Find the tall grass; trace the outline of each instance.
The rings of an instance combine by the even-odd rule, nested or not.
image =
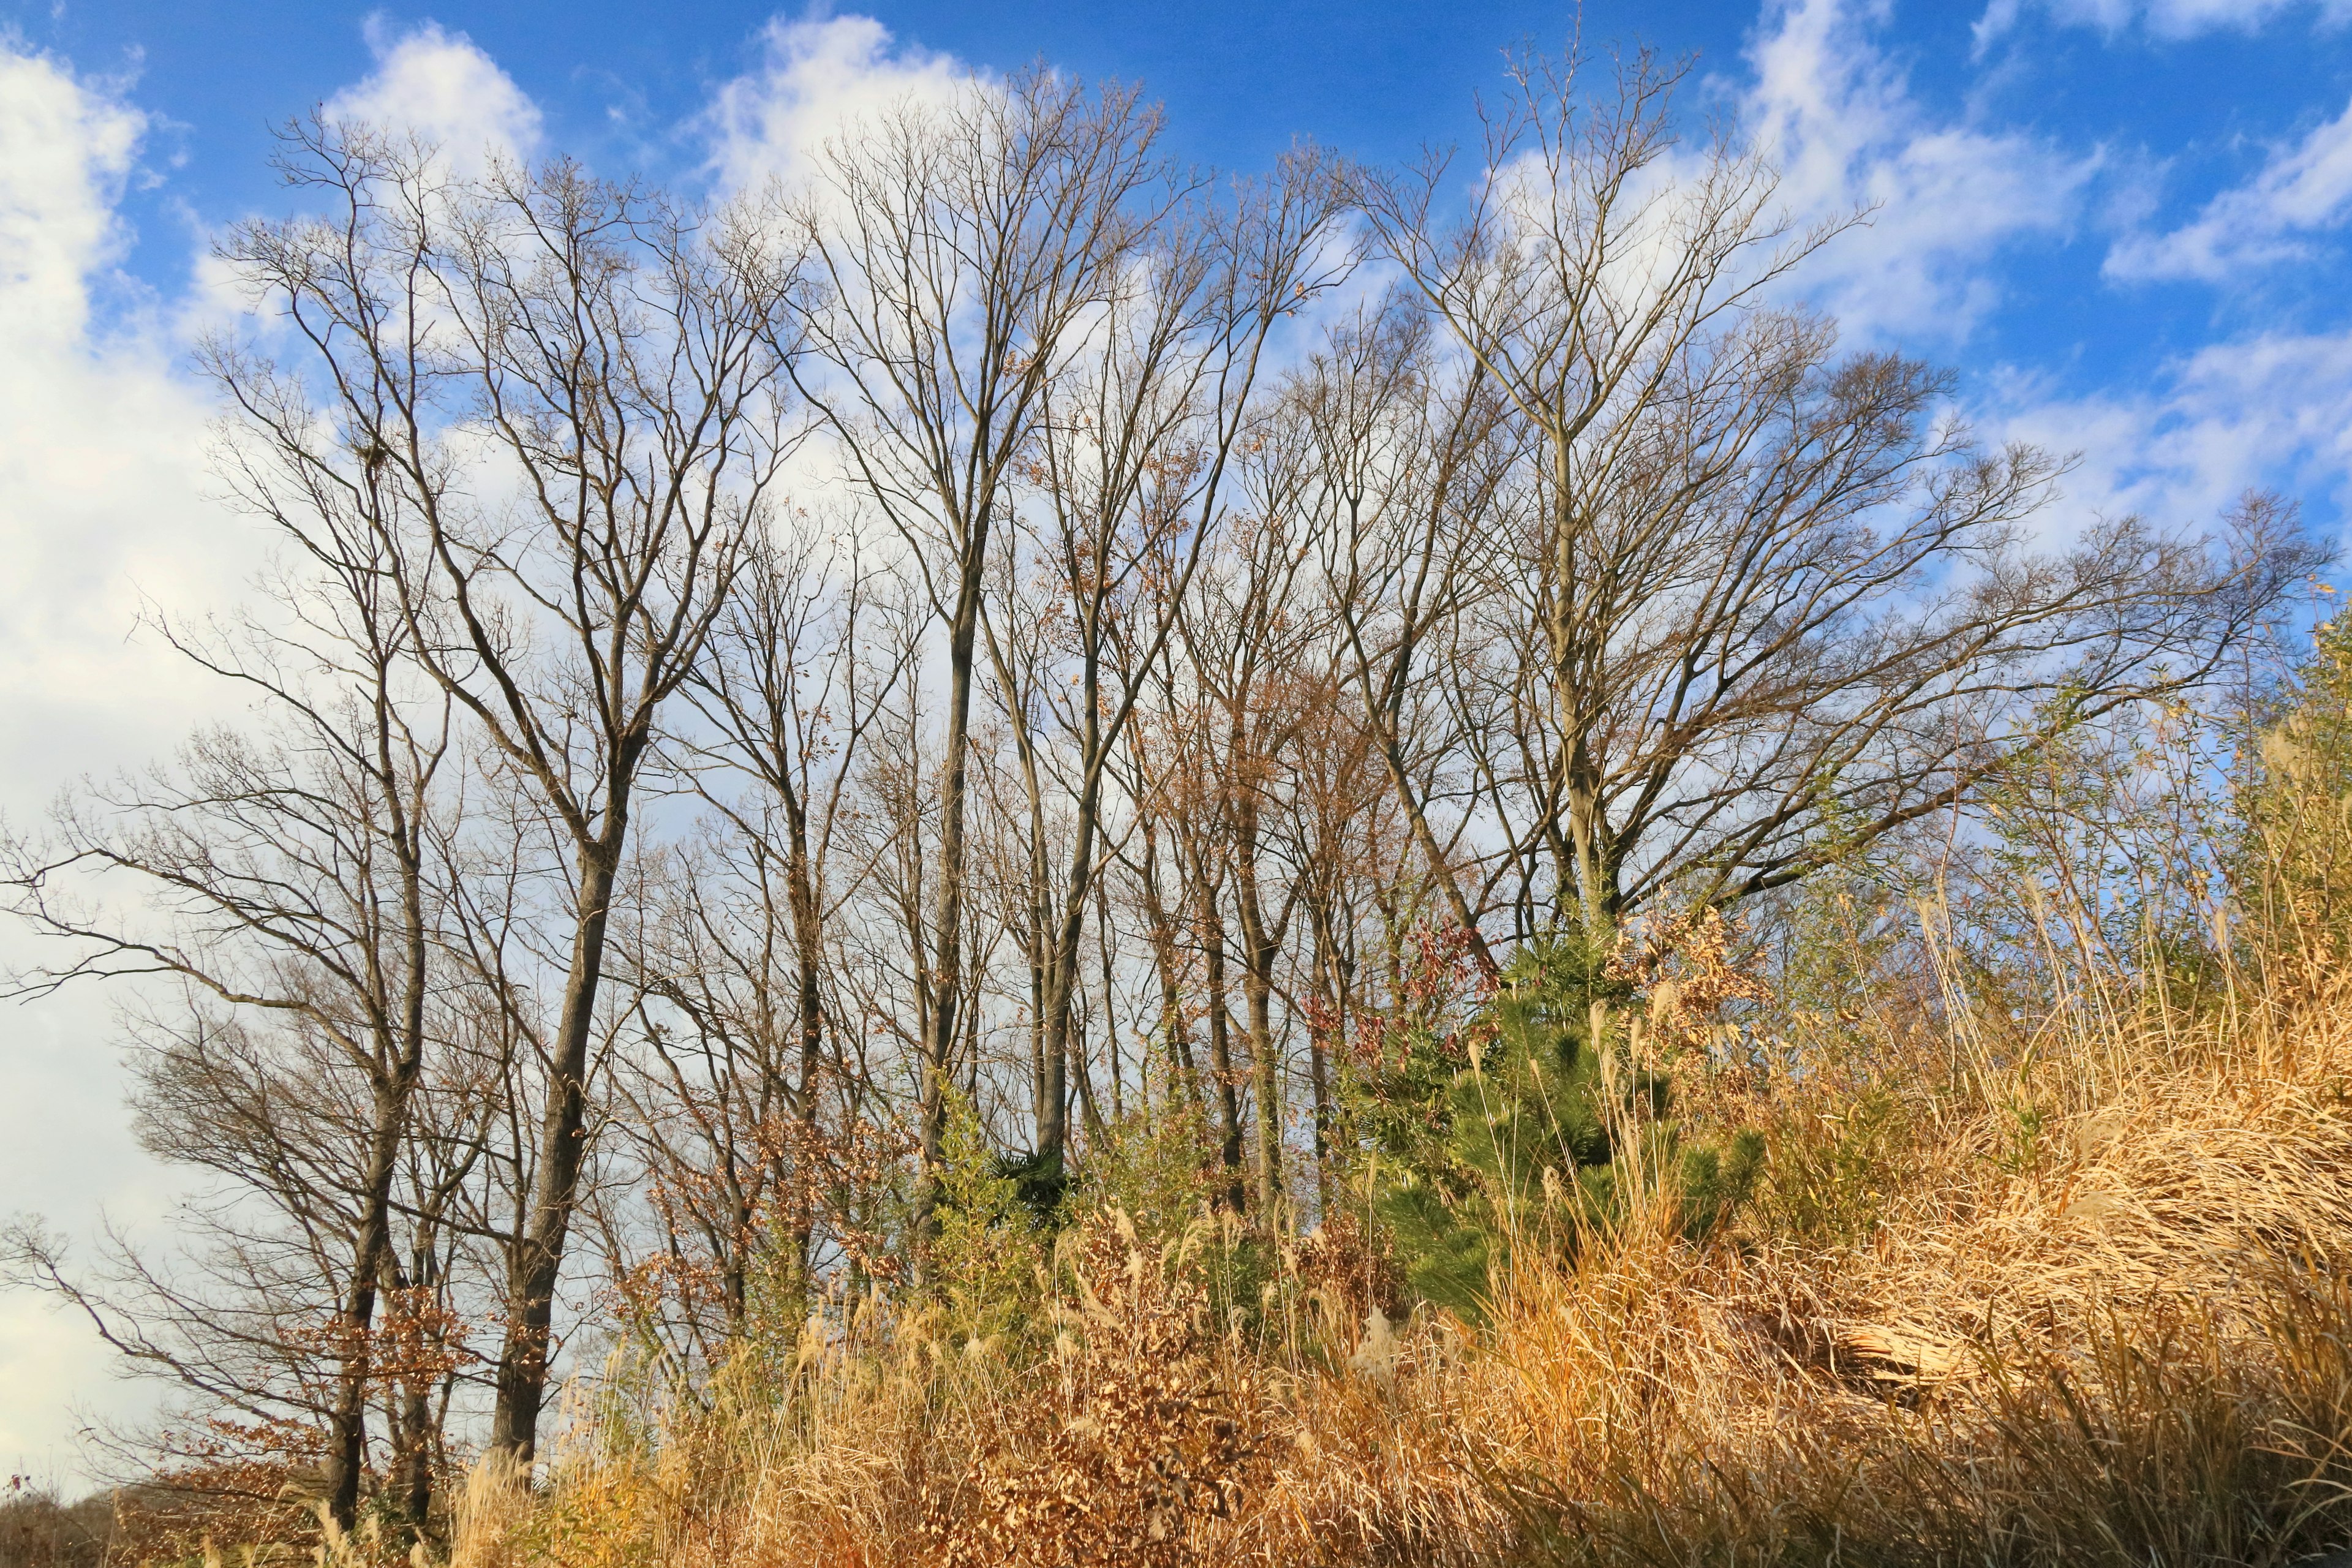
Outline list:
[[[1522,1252],[1482,1323],[1424,1310],[1396,1323],[1311,1255],[1286,1251],[1252,1311],[1218,1320],[1202,1265],[1234,1238],[1210,1221],[1156,1238],[1105,1211],[1066,1239],[1032,1339],[956,1337],[939,1314],[837,1301],[785,1357],[745,1357],[696,1404],[584,1415],[538,1490],[478,1477],[453,1545],[464,1568],[947,1563],[2272,1564],[2352,1540],[2352,1000],[2322,985],[2185,1014],[2141,996],[2081,997],[2032,1023],[1953,1007],[1943,1027],[1887,1031],[1864,1076],[1822,1070],[1714,1097],[1719,1113],[1769,1127],[1775,1153],[1763,1190],[1729,1233],[1694,1246],[1663,1194],[1561,1263]]]

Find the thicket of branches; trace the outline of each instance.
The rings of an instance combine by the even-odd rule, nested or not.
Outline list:
[[[201,356],[223,399],[218,472],[280,549],[250,606],[161,634],[251,699],[248,721],[197,734],[173,762],[79,790],[47,827],[5,845],[12,902],[66,954],[20,988],[121,977],[145,1143],[205,1176],[166,1256],[117,1243],[84,1263],[28,1230],[16,1258],[182,1395],[142,1455],[267,1503],[303,1467],[334,1516],[430,1520],[454,1455],[541,1447],[559,1351],[583,1365],[621,1340],[690,1388],[750,1337],[872,1291],[911,1301],[969,1283],[976,1168],[1048,1220],[1093,1164],[1150,1145],[1250,1233],[1295,1237],[1350,1212],[1380,1042],[1424,1003],[1435,952],[1491,984],[1551,954],[1680,931],[1931,829],[2095,726],[2204,689],[2314,564],[2286,508],[2261,500],[2188,533],[2120,518],[2059,545],[2042,537],[2063,458],[1974,440],[1933,366],[1842,345],[1790,279],[1846,226],[1790,226],[1767,162],[1735,137],[1679,134],[1668,70],[1635,58],[1592,91],[1568,69],[1528,61],[1475,156],[1381,171],[1301,151],[1261,178],[1215,184],[1180,166],[1137,93],[1029,74],[885,110],[826,145],[799,184],[708,205],[557,163],[462,177],[431,150],[358,124],[294,126],[282,162],[300,216],[242,226],[221,249],[252,314]]]

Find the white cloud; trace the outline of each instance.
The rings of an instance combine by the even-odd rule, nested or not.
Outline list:
[[[2340,226],[2352,209],[2352,105],[2344,114],[2312,130],[2299,143],[2274,149],[2263,168],[2248,183],[2216,195],[2193,221],[2168,234],[2126,237],[2113,247],[2105,265],[2108,276],[2123,279],[2190,278],[2224,282],[2251,268],[2302,257],[2309,250],[2305,237]]]
[[[52,798],[77,779],[166,758],[194,725],[242,713],[236,695],[139,629],[145,607],[187,621],[238,602],[264,552],[262,535],[216,500],[205,458],[214,398],[181,369],[189,331],[226,322],[234,309],[217,263],[197,257],[184,292],[163,300],[118,269],[131,234],[119,211],[149,122],[119,84],[89,79],[0,32],[0,818],[17,830],[37,829]],[[129,1131],[110,995],[86,987],[0,1012],[0,1220],[35,1212],[84,1244],[98,1233],[101,1208],[136,1228],[165,1213],[179,1176],[139,1150]],[[114,1381],[115,1362],[79,1319],[24,1293],[0,1296],[0,1467],[73,1485],[89,1479],[74,1438],[83,1415],[121,1415],[152,1408],[152,1388]],[[493,154],[530,155],[541,138],[538,108],[467,38],[428,26],[396,37],[370,26],[375,69],[322,106],[327,115],[412,129],[437,142],[460,169]],[[0,921],[0,973],[57,958],[16,922]]]
[[[1800,217],[1822,217],[1864,201],[1879,204],[1872,228],[1840,238],[1801,281],[1855,334],[1916,350],[1963,337],[1970,322],[1994,303],[2021,247],[2059,242],[2087,211],[2094,179],[2112,184],[2103,156],[2008,130],[1940,117],[1921,103],[1874,41],[1887,7],[1866,0],[1768,0],[1748,55],[1755,75],[1742,103],[1748,125],[1773,146],[1785,172],[1784,193]],[[2137,512],[2166,525],[2210,524],[2248,487],[2275,488],[2305,500],[2320,516],[2352,514],[2352,332],[2268,333],[2210,344],[2158,368],[2140,385],[2062,398],[2032,373],[1996,373],[1970,410],[1981,433],[1993,440],[2024,439],[2080,458],[2044,528],[2061,539],[2094,518]],[[2110,257],[2110,271],[2163,267],[2198,276],[2294,248],[2303,236],[2340,223],[2352,209],[2352,110],[2277,153],[2255,180],[2217,200],[2189,226]],[[2192,5],[2158,6],[2150,25],[2185,24]]]
[[[971,72],[952,58],[898,44],[887,27],[870,16],[845,16],[770,21],[763,34],[764,58],[759,69],[721,86],[709,114],[716,171],[726,187],[741,191],[771,176],[791,179],[808,157],[856,123],[908,99],[940,102],[969,88]]]
[[[2068,478],[2062,515],[2053,520],[2062,531],[2093,517],[2137,513],[2166,525],[2210,523],[2249,487],[2274,488],[2340,517],[2352,510],[2352,332],[2261,335],[2207,346],[2163,368],[2144,392],[2105,391],[2077,398],[2044,398],[2029,379],[2013,376],[1995,389],[1996,412],[1984,419],[1988,434],[2081,455],[2078,468]]]
[[[2276,17],[2311,9],[2324,24],[2339,24],[2352,18],[2352,0],[1992,0],[1974,28],[1979,49],[2016,26],[2029,8],[2042,11],[2058,25],[2095,27],[2113,37],[2138,24],[2158,37],[2176,40],[2223,30],[2254,32]]]
[[[165,752],[193,721],[218,710],[222,695],[134,628],[142,598],[182,611],[223,601],[250,562],[237,524],[202,499],[206,399],[174,374],[159,312],[113,270],[128,236],[116,206],[135,165],[145,118],[110,85],[79,79],[65,66],[0,36],[0,813],[20,828],[33,826],[53,794],[82,772],[105,771]],[[105,997],[82,992],[0,1011],[0,1216],[27,1209],[87,1237],[102,1204],[132,1221],[158,1213],[169,1177],[133,1145],[126,1128]],[[22,1295],[0,1299],[0,1465],[74,1479],[74,1409],[132,1409],[141,1396],[109,1381],[110,1360],[85,1327]],[[21,929],[0,926],[0,970],[46,957]],[[131,301],[127,312],[101,310],[107,299]]]
[[[1745,123],[1781,164],[1784,198],[1801,220],[1821,219],[1867,203],[1875,207],[1867,228],[1843,237],[1808,266],[1802,284],[1855,335],[1958,340],[2000,298],[2000,284],[1989,263],[2009,247],[2063,237],[2099,163],[2097,155],[2072,153],[2029,135],[1937,119],[1912,95],[1903,73],[1884,56],[1872,37],[1885,7],[1850,0],[1769,0],[1748,54],[1755,75],[1743,103]]]
[[[463,33],[451,35],[432,22],[394,37],[377,18],[367,24],[368,41],[375,58],[375,70],[362,81],[338,93],[322,107],[326,118],[409,130],[437,145],[461,169],[478,164],[487,157],[530,158],[538,153],[542,132],[541,112],[512,79]]]
[[[0,806],[21,812],[25,764],[53,768],[118,750],[85,747],[77,738],[116,726],[153,733],[156,705],[175,703],[195,679],[131,634],[142,593],[172,605],[216,603],[245,570],[223,538],[244,531],[203,498],[208,399],[173,371],[176,349],[152,304],[113,269],[128,235],[115,211],[145,125],[140,113],[102,85],[78,79],[61,64],[0,41],[0,535],[10,565],[0,604],[0,753],[15,764],[0,790]],[[103,294],[132,301],[119,320],[102,320],[93,302]],[[171,735],[189,719],[186,707],[170,715]]]
[[[86,274],[119,248],[121,237],[112,207],[145,129],[144,116],[110,95],[84,88],[47,58],[26,52],[0,34],[0,330],[14,345],[69,341],[82,333],[88,316]]]

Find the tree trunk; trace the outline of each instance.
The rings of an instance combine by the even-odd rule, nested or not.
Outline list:
[[[1309,1028],[1310,1078],[1314,1100],[1314,1138],[1318,1212],[1327,1216],[1332,1212],[1330,1162],[1334,1111],[1329,1092],[1328,1059],[1329,1039],[1346,1040],[1348,990],[1328,904],[1319,893],[1309,906],[1318,975],[1329,1003],[1329,1013],[1322,1026]]]
[[[1242,1172],[1243,1146],[1237,1079],[1233,1064],[1225,984],[1225,954],[1221,915],[1216,906],[1213,887],[1205,874],[1200,879],[1199,902],[1201,938],[1204,952],[1209,1029],[1213,1072],[1216,1081],[1221,1135],[1219,1158],[1228,1175],[1226,1204],[1236,1215],[1245,1210],[1246,1197]]]
[[[1197,1117],[1204,1109],[1200,1079],[1182,1005],[1181,968],[1178,962],[1175,918],[1162,903],[1158,879],[1158,832],[1156,820],[1147,813],[1139,823],[1145,847],[1140,888],[1160,990],[1162,1042],[1168,1056],[1171,1085],[1180,1088],[1185,1101]]]
[[[811,1253],[814,1242],[814,1204],[808,1163],[815,1142],[824,1031],[819,913],[812,874],[805,816],[795,798],[789,803],[788,816],[792,839],[788,873],[798,968],[797,1024],[800,1041],[800,1079],[797,1109],[801,1131],[801,1145],[793,1151],[789,1178],[795,1184],[787,1194],[795,1269],[795,1287],[804,1313],[809,1304]]]
[[[1272,979],[1279,945],[1266,925],[1256,878],[1257,821],[1255,801],[1244,801],[1236,808],[1234,853],[1238,912],[1243,939],[1243,980],[1249,1023],[1249,1038],[1256,1107],[1255,1173],[1260,1224],[1276,1226],[1283,1184],[1283,1118],[1279,1063],[1271,1019]]]
[[[604,833],[580,855],[576,934],[559,1021],[540,1167],[529,1224],[509,1269],[508,1331],[499,1363],[489,1446],[524,1465],[532,1459],[546,1391],[554,1297],[586,1153],[586,1084],[596,1002],[618,859],[625,826],[624,784],[614,780]]]
[[[341,1379],[331,1420],[326,1499],[331,1517],[346,1531],[355,1524],[365,1458],[368,1385],[373,1374],[373,1333],[381,1278],[391,1264],[392,1190],[398,1174],[400,1152],[408,1131],[409,1109],[423,1064],[424,1009],[427,962],[422,880],[417,866],[418,845],[409,829],[397,791],[385,801],[393,815],[394,851],[401,858],[402,980],[401,1014],[396,1025],[379,1018],[378,1061],[390,1068],[376,1078],[358,1236],[341,1328],[344,1342]],[[372,950],[368,965],[381,982],[380,954]],[[386,757],[383,777],[396,776]]]
[[[959,1032],[962,967],[961,941],[965,893],[965,824],[968,791],[967,747],[978,624],[988,531],[984,511],[973,525],[965,551],[950,647],[950,695],[940,808],[940,879],[936,902],[934,961],[925,987],[931,998],[929,1033],[923,1044],[919,1098],[920,1163],[914,1204],[915,1273],[919,1283],[928,1276],[926,1253],[933,1233],[946,1128],[947,1093]]]
[[[331,1416],[326,1471],[326,1504],[337,1526],[348,1531],[355,1522],[365,1458],[368,1386],[372,1379],[372,1340],[379,1277],[389,1250],[389,1192],[396,1167],[405,1098],[392,1083],[381,1083],[376,1087],[362,1216],[351,1281],[340,1327],[343,1342],[338,1385]]]

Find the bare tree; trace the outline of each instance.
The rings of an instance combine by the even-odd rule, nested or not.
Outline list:
[[[453,1441],[530,1460],[562,1331],[603,1321],[642,1332],[695,1394],[721,1360],[848,1289],[931,1291],[949,1110],[964,1101],[998,1150],[1030,1142],[1035,1198],[1144,1117],[1179,1123],[1202,1199],[1270,1231],[1307,1205],[1306,1140],[1287,1120],[1310,1096],[1319,1207],[1346,1202],[1349,1068],[1332,1046],[1563,925],[1606,941],[1643,910],[1769,896],[1870,845],[1888,855],[2103,721],[2208,682],[2315,557],[2282,503],[2250,497],[2218,543],[2120,520],[2058,546],[2036,540],[2064,463],[2031,447],[1981,448],[1953,414],[1953,381],[1900,355],[1843,353],[1797,270],[1846,225],[1788,223],[1769,163],[1728,131],[1677,139],[1675,71],[1634,57],[1588,103],[1574,63],[1521,62],[1464,194],[1442,154],[1406,171],[1341,170],[1310,151],[1224,191],[1168,166],[1141,96],[1035,70],[891,104],[806,160],[797,186],[714,210],[555,164],[462,176],[429,148],[334,123],[291,129],[283,168],[313,216],[239,226],[222,250],[258,319],[204,357],[226,402],[224,476],[287,546],[257,615],[174,640],[257,701],[251,732],[206,731],[170,770],[83,791],[42,841],[8,840],[0,883],[65,956],[16,987],[132,979],[142,1136],[215,1175],[174,1262],[118,1247],[87,1278],[27,1230],[18,1257],[240,1441],[322,1461],[327,1502],[348,1522],[372,1484],[421,1523]],[[1369,255],[1390,287],[1333,321],[1289,324]],[[810,504],[850,532],[836,552],[779,490],[795,450],[824,458]]]
[[[534,793],[568,845],[570,949],[547,1066],[550,1081],[530,1220],[515,1264],[490,1443],[529,1457],[547,1384],[553,1300],[587,1152],[586,1090],[609,918],[628,842],[633,798],[663,707],[694,667],[790,443],[775,384],[791,260],[744,215],[694,213],[557,163],[533,174],[500,165],[478,184],[455,183],[429,155],[363,132],[317,124],[290,133],[289,175],[331,203],[331,218],[243,226],[226,255],[256,298],[278,313],[325,384],[383,502],[382,526],[415,657],[504,759],[504,777]]]
[[[1217,860],[1231,882],[1256,1126],[1254,1156],[1257,1213],[1272,1225],[1282,1186],[1283,1053],[1275,1018],[1277,968],[1296,904],[1295,890],[1275,904],[1265,859],[1270,822],[1283,811],[1284,774],[1310,709],[1296,699],[1314,680],[1310,657],[1318,643],[1305,548],[1294,536],[1285,488],[1289,466],[1279,458],[1258,465],[1255,515],[1234,529],[1186,616],[1183,630],[1187,663],[1196,688],[1201,717],[1189,734],[1201,749],[1196,764],[1216,795]],[[1204,935],[1220,967],[1224,948],[1222,921],[1203,905]]]
[[[134,1259],[128,1271],[161,1323],[102,1326],[132,1356],[260,1419],[284,1404],[321,1422],[326,1500],[338,1521],[354,1519],[367,1458],[367,1404],[378,1378],[378,1305],[397,1274],[395,1197],[431,1037],[428,1026],[446,892],[439,847],[455,830],[453,797],[439,784],[452,743],[450,702],[415,671],[413,631],[395,592],[377,465],[352,423],[314,405],[299,381],[219,342],[203,356],[232,410],[218,465],[235,497],[287,548],[257,612],[226,630],[163,629],[183,654],[253,696],[262,732],[207,731],[189,745],[177,769],[95,787],[58,816],[55,846],[10,841],[4,875],[18,913],[80,949],[77,958],[16,982],[37,992],[84,977],[172,976],[179,997],[145,1012],[138,1117],[158,1153],[212,1170],[227,1194],[190,1216],[213,1240],[214,1294],[183,1289]],[[154,917],[71,891],[79,872],[127,877]],[[331,1322],[312,1322],[321,1291],[332,1299]],[[421,1524],[425,1491],[411,1490]]]
[[[1010,513],[1000,612],[981,617],[1022,777],[1029,835],[1027,938],[1034,980],[1039,1073],[1034,1090],[1034,1152],[1057,1171],[1066,1154],[1074,1007],[1114,756],[1182,609],[1204,550],[1225,520],[1235,447],[1252,432],[1260,366],[1271,330],[1345,274],[1324,243],[1336,194],[1323,159],[1310,153],[1290,156],[1269,183],[1242,187],[1232,213],[1163,223],[1088,327],[1089,347],[1042,389],[1036,427],[1023,475],[1032,504]],[[1046,808],[1049,791],[1067,798],[1066,840],[1056,856]],[[1033,570],[1045,599],[1033,604],[1027,592]]]
[[[1486,535],[1507,523],[1515,500],[1508,484],[1520,445],[1504,401],[1476,362],[1450,367],[1437,352],[1426,316],[1392,300],[1384,309],[1342,320],[1295,375],[1284,414],[1302,429],[1292,458],[1305,468],[1290,492],[1305,517],[1299,531],[1315,542],[1339,653],[1390,786],[1428,875],[1484,964],[1496,967],[1479,921],[1485,889],[1464,886],[1465,814],[1441,838],[1433,805],[1456,794],[1463,736],[1444,697],[1443,662],[1468,656],[1460,636]]]
[[[832,427],[849,479],[908,544],[948,644],[929,962],[918,963],[921,1153],[915,1229],[927,1235],[966,983],[968,741],[981,610],[992,531],[1003,514],[1046,387],[1082,346],[1087,318],[1123,291],[1127,274],[1158,216],[1176,197],[1154,153],[1160,121],[1129,88],[1095,92],[1039,68],[999,84],[966,82],[946,104],[899,103],[826,146],[798,206],[795,236],[813,263],[802,325],[811,354],[793,370],[803,395]]]
[[[870,645],[875,570],[850,547],[840,561],[803,531],[758,542],[686,697],[703,722],[668,742],[709,820],[706,835],[671,856],[671,873],[653,894],[644,933],[625,954],[645,1019],[646,1059],[625,1067],[615,1091],[623,1131],[651,1178],[660,1232],[653,1271],[678,1273],[672,1297],[716,1296],[717,1324],[688,1310],[680,1330],[707,1364],[718,1342],[743,1335],[761,1274],[791,1322],[805,1315],[833,1130],[863,1087],[833,981],[835,918],[866,880],[855,838],[845,831],[864,744],[904,669],[905,646]]]
[[[1770,303],[1770,291],[1842,225],[1793,233],[1775,215],[1769,165],[1725,134],[1694,151],[1677,146],[1667,108],[1676,77],[1643,57],[1621,64],[1612,93],[1580,101],[1574,63],[1521,62],[1508,108],[1488,118],[1485,181],[1459,222],[1439,215],[1446,161],[1357,180],[1360,210],[1421,307],[1507,403],[1528,459],[1511,479],[1525,501],[1476,531],[1475,583],[1457,559],[1444,569],[1485,658],[1454,660],[1466,766],[1500,856],[1597,933],[1673,884],[1705,900],[1729,900],[1800,879],[1842,848],[1952,806],[2005,762],[2070,722],[2198,683],[2312,558],[2266,510],[2244,511],[2229,556],[2128,520],[2098,527],[2065,555],[2036,555],[2030,531],[2061,465],[2024,446],[1987,455],[1941,407],[1950,379],[1885,353],[1838,359],[1827,323]]]

